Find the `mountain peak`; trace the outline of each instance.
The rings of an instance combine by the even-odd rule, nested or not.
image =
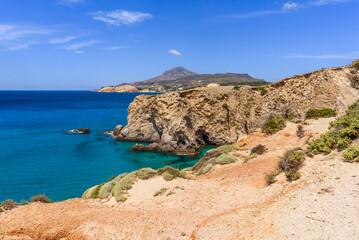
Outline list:
[[[134,85],[143,84],[152,84],[157,83],[163,81],[171,80],[175,80],[181,78],[190,76],[197,75],[197,73],[191,71],[181,66],[177,66],[179,67],[174,67],[166,71],[160,75],[154,78],[149,79],[142,82],[139,82],[133,83]]]

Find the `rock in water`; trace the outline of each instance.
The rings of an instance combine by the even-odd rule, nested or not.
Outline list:
[[[76,129],[71,132],[75,133],[79,133],[86,134],[90,133],[90,129],[88,128],[78,128],[80,129]]]

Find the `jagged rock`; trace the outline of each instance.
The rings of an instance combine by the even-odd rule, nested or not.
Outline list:
[[[117,136],[122,132],[120,131],[124,128],[123,127],[122,125],[118,125],[118,127],[117,125],[113,132],[114,137],[115,136]]]
[[[90,133],[90,129],[88,128],[78,128],[80,129],[76,129],[71,132],[75,133],[79,133],[86,134]]]
[[[105,87],[99,90],[98,92],[136,92],[140,91],[135,87],[130,85],[120,85],[122,86],[109,87]]]
[[[294,114],[299,118],[304,117],[306,111],[311,108],[332,108],[339,113],[344,113],[346,107],[359,97],[358,90],[351,87],[350,77],[354,74],[351,74],[352,66],[344,66],[346,67],[325,69],[285,79],[265,87],[265,91],[257,87],[243,86],[239,88],[227,87],[208,88],[204,87],[182,91],[172,92],[152,96],[144,95],[137,96],[128,109],[128,125],[115,133],[115,138],[119,140],[147,142],[156,143],[145,148],[158,151],[192,153],[198,151],[202,145],[221,145],[235,142],[241,137],[254,131],[263,125],[274,114]]]

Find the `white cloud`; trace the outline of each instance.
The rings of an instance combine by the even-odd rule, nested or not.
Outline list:
[[[283,58],[296,59],[357,59],[359,56],[359,52],[352,52],[348,54],[332,54],[314,55],[310,55],[296,54],[288,56],[283,57]]]
[[[306,3],[300,4],[291,1],[285,2],[280,10],[263,10],[255,11],[244,13],[239,13],[223,15],[212,19],[215,22],[223,20],[233,19],[237,19],[252,18],[266,15],[270,15],[287,13],[295,9],[303,9],[313,7],[318,7],[331,4],[339,4],[349,2],[354,0],[313,0],[311,1]]]
[[[70,37],[60,38],[56,38],[49,41],[52,44],[62,44],[67,43],[73,40],[79,38],[76,36],[68,36]]]
[[[125,48],[129,48],[125,46],[112,46],[114,47],[103,48],[104,50],[108,50],[113,51]]]
[[[86,52],[82,51],[75,51],[74,53],[78,54],[82,54]]]
[[[311,5],[316,6],[321,6],[331,4],[338,4],[348,2],[352,0],[317,0],[315,1],[310,2]]]
[[[88,41],[80,42],[69,45],[63,47],[63,49],[70,50],[77,50],[81,48],[92,46],[99,43],[100,42],[95,40],[92,40]]]
[[[113,25],[117,26],[126,25],[142,22],[148,19],[154,18],[153,17],[153,15],[148,13],[138,12],[134,11],[118,10],[114,10],[116,11],[106,12],[100,11],[93,13],[91,13],[93,19],[95,20],[104,22]]]
[[[169,53],[177,56],[181,56],[182,55],[179,51],[172,49],[171,50],[170,48]]]
[[[292,2],[287,2],[283,4],[282,10],[285,11],[290,10],[298,7],[298,3]]]
[[[71,7],[77,4],[83,3],[85,1],[83,0],[61,0],[57,2],[57,4],[62,5],[69,6]]]

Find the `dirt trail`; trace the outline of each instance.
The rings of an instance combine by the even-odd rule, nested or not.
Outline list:
[[[260,133],[254,133],[235,143],[242,149],[234,155],[249,155],[249,149],[259,144],[265,145],[268,151],[264,154],[243,164],[241,160],[233,164],[222,166],[216,166],[208,173],[193,180],[177,179],[170,182],[165,181],[160,177],[138,181],[130,191],[131,197],[124,203],[117,203],[112,200],[94,200],[74,199],[51,204],[34,203],[0,214],[0,240],[18,239],[167,239],[291,239],[292,234],[297,237],[296,227],[290,228],[290,221],[297,221],[298,213],[292,214],[293,208],[299,208],[300,200],[287,201],[301,193],[303,199],[312,193],[308,189],[326,174],[339,175],[348,181],[344,176],[352,174],[356,169],[339,161],[335,155],[330,159],[342,168],[333,168],[320,158],[309,159],[302,170],[302,178],[294,183],[287,183],[283,174],[278,176],[278,181],[269,187],[265,186],[265,174],[274,170],[286,149],[297,147],[304,147],[306,139],[310,136],[315,136],[326,131],[331,119],[309,120],[309,125],[305,125],[306,137],[299,139],[296,135],[297,125],[293,123],[288,123],[286,128],[275,135],[267,136]],[[357,196],[354,188],[359,186],[354,182],[348,187],[340,186],[352,194],[353,198]],[[156,197],[152,195],[161,188],[167,188],[166,192],[162,195]],[[331,179],[331,187],[336,190],[338,181]],[[302,209],[306,216],[316,219],[316,217],[306,213],[308,207]],[[348,236],[356,236],[350,230]],[[307,239],[312,239],[307,230]],[[348,198],[346,202],[351,203],[352,198]],[[350,221],[357,221],[354,216]],[[323,180],[321,184],[327,182]]]

